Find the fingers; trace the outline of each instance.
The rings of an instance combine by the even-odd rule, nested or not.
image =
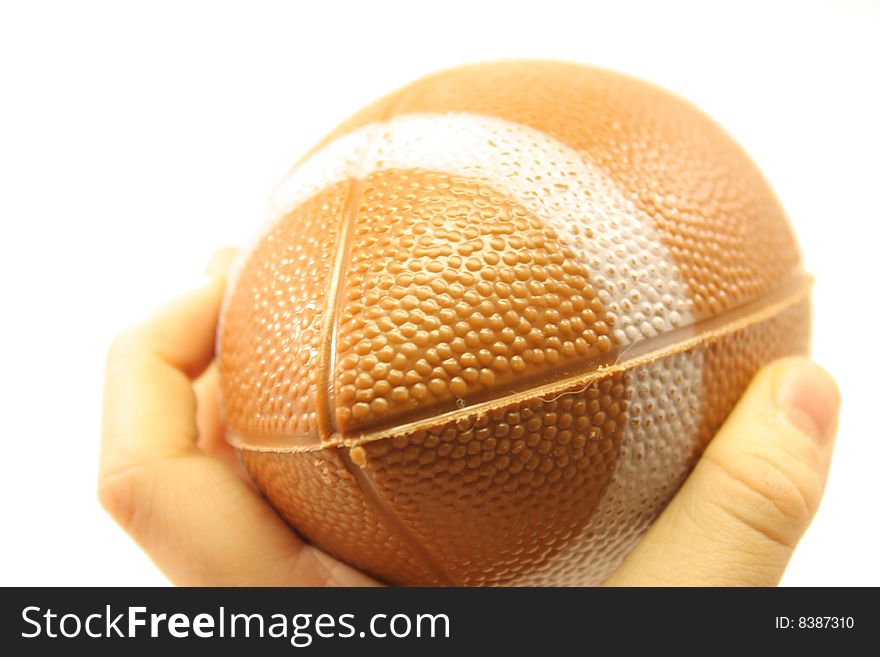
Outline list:
[[[260,496],[224,464],[198,449],[197,403],[191,379],[204,371],[213,356],[214,333],[223,289],[223,277],[211,276],[200,286],[160,309],[155,316],[117,339],[110,351],[106,371],[99,496],[106,509],[137,541],[173,582],[184,584],[318,585],[327,584],[369,584],[370,579],[302,543]]]
[[[102,468],[120,468],[132,462],[148,461],[191,452],[198,434],[195,419],[195,400],[190,379],[204,371],[213,356],[214,331],[223,287],[222,279],[208,277],[201,285],[162,307],[152,318],[118,336],[110,347],[105,376],[104,414],[103,436],[114,440],[103,453]]]
[[[196,421],[198,429],[198,447],[206,454],[218,459],[238,474],[247,480],[247,476],[234,448],[226,440],[220,414],[218,371],[216,364],[211,364],[195,382],[193,386],[197,401],[197,412]]]
[[[606,583],[612,585],[703,585],[708,586],[777,585],[797,544],[815,514],[824,488],[830,462],[840,400],[835,383],[823,369],[803,358],[794,358],[778,361],[761,371],[702,457],[686,483],[632,553]]]
[[[129,465],[177,455],[188,455],[200,434],[195,412],[197,404],[191,379],[204,372],[213,358],[215,329],[223,292],[225,272],[234,249],[226,248],[214,254],[199,285],[161,308],[149,319],[117,337],[111,346],[106,369],[103,435],[114,439],[102,452],[102,472],[106,473]],[[221,431],[218,423],[210,428],[214,431]],[[214,413],[219,412],[215,402]]]
[[[238,457],[234,448],[226,441],[220,414],[219,379],[216,363],[212,363],[193,384],[197,402],[196,422],[198,430],[198,447],[205,453],[220,460],[245,480],[249,481],[247,474]],[[226,278],[237,249],[231,247],[227,247],[214,252],[205,269],[206,275]]]

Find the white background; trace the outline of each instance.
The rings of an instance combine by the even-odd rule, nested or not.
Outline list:
[[[875,2],[691,2],[431,2],[4,3],[0,12],[0,427],[2,438],[0,584],[164,584],[165,578],[100,510],[95,495],[103,358],[110,336],[195,279],[215,247],[243,242],[262,215],[264,201],[291,164],[330,128],[375,97],[428,72],[468,61],[515,57],[563,58],[616,69],[656,82],[694,101],[729,130],[761,165],[790,214],[816,283],[814,356],[838,377],[845,398],[838,447],[824,504],[783,580],[790,585],[880,585],[877,490],[880,447],[877,358],[880,165],[880,6]]]

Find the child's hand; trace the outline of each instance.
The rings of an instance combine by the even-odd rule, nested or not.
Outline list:
[[[766,586],[778,583],[798,543],[817,511],[827,478],[835,436],[840,399],[836,385],[826,371],[803,357],[777,361],[758,373],[729,418],[716,435],[689,478],[639,544],[606,583],[611,585]]]
[[[275,585],[304,586],[376,584],[373,580],[300,540],[243,477],[232,449],[224,440],[217,409],[217,375],[213,365],[215,329],[231,252],[220,252],[212,260],[205,283],[159,310],[151,319],[116,338],[110,350],[106,372],[99,488],[100,502],[174,583],[185,585]]]

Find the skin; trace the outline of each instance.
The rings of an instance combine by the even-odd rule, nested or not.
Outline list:
[[[215,329],[232,249],[214,255],[202,284],[164,306],[144,322],[115,338],[107,362],[98,494],[103,507],[131,535],[173,583],[184,585],[370,586],[378,582],[301,540],[252,487],[231,446],[224,439],[219,414],[217,372],[213,362]],[[759,372],[725,424],[713,440],[685,484],[637,546],[605,583],[609,585],[709,586],[774,585],[780,580],[793,552],[817,510],[827,478],[841,399],[830,374],[805,358],[792,358],[774,362]]]

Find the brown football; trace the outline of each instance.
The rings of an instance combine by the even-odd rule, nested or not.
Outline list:
[[[472,65],[425,77],[375,102],[330,134],[290,172],[270,200],[270,221],[232,268],[217,345],[225,428],[257,485],[282,516],[309,542],[390,584],[558,585],[598,583],[620,562],[673,495],[758,368],[772,359],[809,350],[810,287],[788,219],[760,171],[724,131],[686,102],[658,88],[625,76],[574,64],[529,61]]]

